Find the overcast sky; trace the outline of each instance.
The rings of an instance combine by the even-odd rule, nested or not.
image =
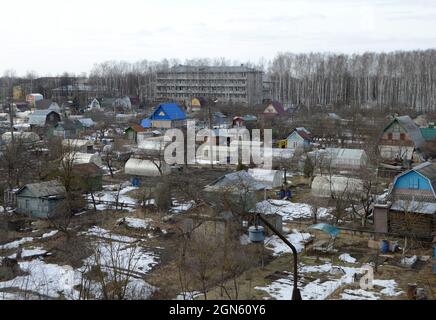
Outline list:
[[[89,72],[94,63],[109,60],[160,60],[164,58],[177,58],[181,60],[198,57],[225,57],[232,60],[257,62],[262,56],[269,60],[279,52],[299,52],[322,51],[350,53],[368,51],[385,51],[436,48],[436,0],[219,0],[212,1],[206,0],[83,0],[66,1],[53,0],[6,0],[0,2],[0,72],[14,68],[20,75],[31,69],[40,74],[57,74],[65,71],[78,73]]]

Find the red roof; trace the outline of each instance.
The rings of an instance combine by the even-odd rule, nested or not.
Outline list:
[[[129,128],[132,128],[134,131],[138,133],[139,132],[146,132],[147,130],[140,125],[136,124],[133,125]]]
[[[276,111],[278,115],[282,115],[281,116],[286,114],[286,112],[283,107],[281,103],[277,101],[274,101],[268,105],[268,108],[271,104]]]
[[[309,140],[309,141],[313,139],[313,137],[311,133],[306,129],[302,128],[296,128],[291,134],[294,132],[296,132],[305,140]]]

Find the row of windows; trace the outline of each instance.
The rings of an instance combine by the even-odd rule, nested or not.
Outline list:
[[[224,87],[241,86],[246,86],[248,82],[244,81],[161,81],[159,82],[158,82],[157,86],[180,86],[201,87],[220,86]]]
[[[207,97],[207,96],[215,98],[219,98],[236,99],[247,99],[247,95],[243,94],[231,94],[233,95],[225,94],[208,94],[204,95]],[[184,99],[188,100],[191,97],[184,94],[170,94],[160,93],[159,95],[158,93],[158,98],[170,98],[168,97]]]
[[[406,139],[406,135],[405,133],[393,132],[392,133],[388,133],[388,140],[398,140],[405,141]]]
[[[191,88],[183,87],[177,86],[179,87],[158,87],[157,90],[160,91],[175,91],[192,92],[196,91],[197,92],[246,92],[246,88],[245,87],[237,88],[239,87],[233,88],[235,87],[227,88],[221,88],[217,87],[213,88],[207,87],[206,89],[205,87],[201,88]]]

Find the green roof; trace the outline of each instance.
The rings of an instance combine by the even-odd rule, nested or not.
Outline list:
[[[421,128],[421,131],[422,135],[426,141],[427,141],[431,140],[436,139],[436,128]]]

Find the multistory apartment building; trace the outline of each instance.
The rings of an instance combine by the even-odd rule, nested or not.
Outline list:
[[[235,103],[243,103],[251,106],[262,103],[263,93],[263,72],[243,66],[208,66],[204,67],[188,66],[177,66],[158,73],[157,78],[155,96],[156,100],[171,100],[188,104],[194,98],[202,97],[206,99],[212,99],[224,103],[234,102]]]

